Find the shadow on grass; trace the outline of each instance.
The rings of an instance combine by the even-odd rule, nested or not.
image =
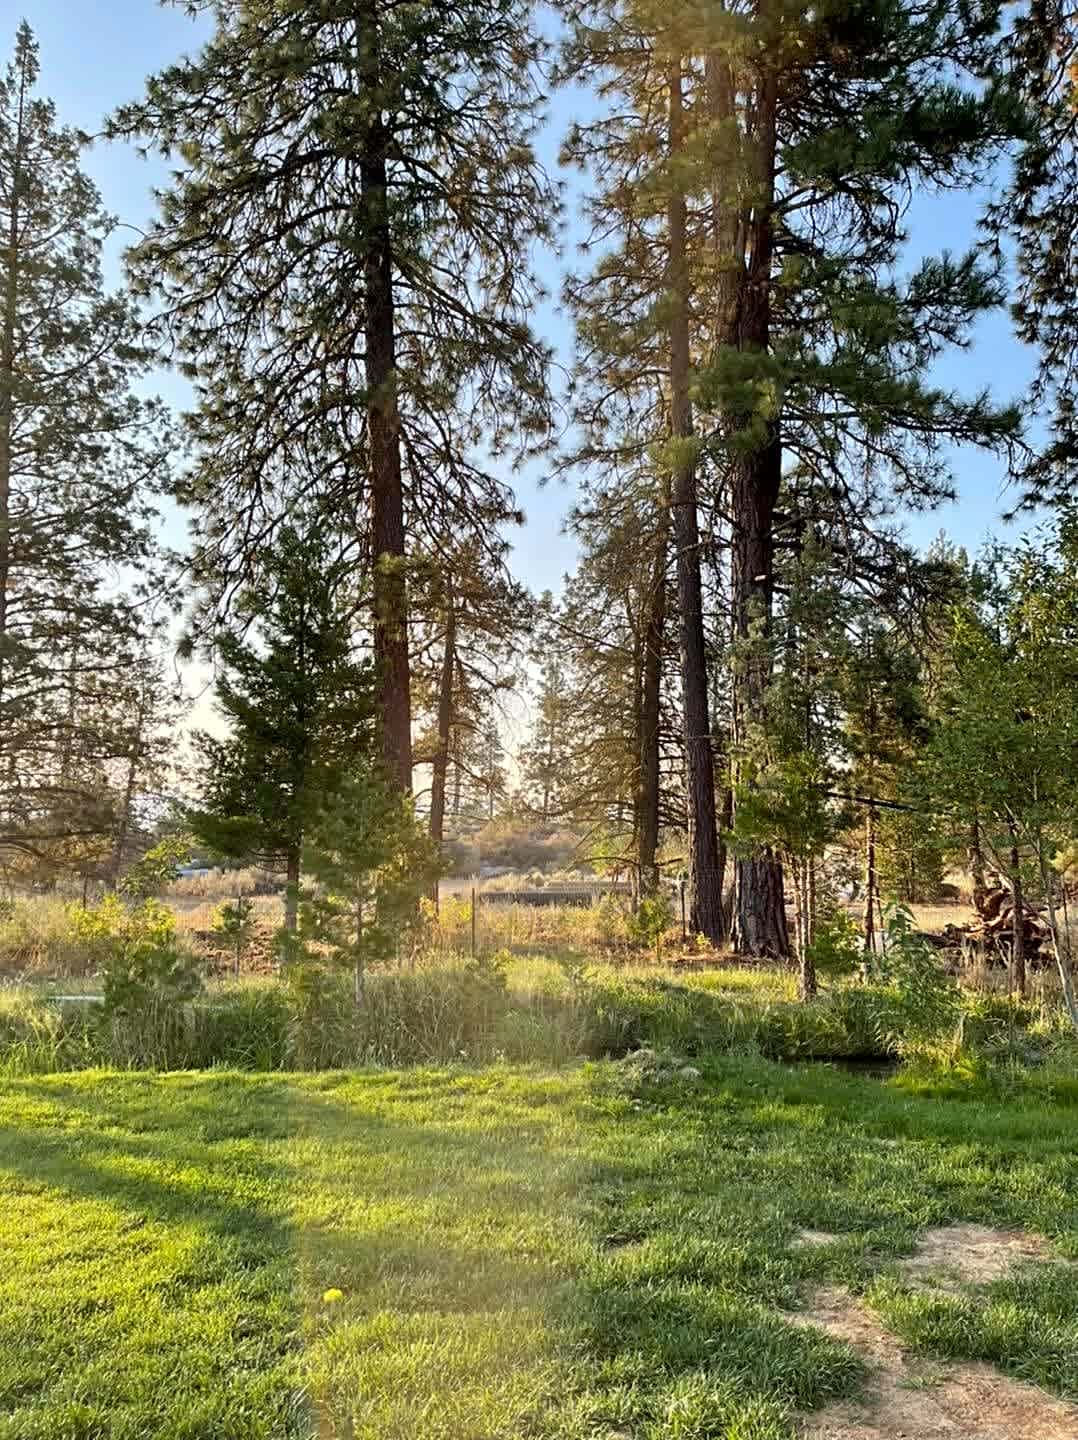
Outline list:
[[[219,1296],[232,1308],[198,1383],[225,1396],[239,1366],[266,1374],[264,1406],[292,1417],[269,1435],[467,1440],[575,1439],[625,1428],[641,1439],[749,1434],[756,1440],[787,1440],[791,1413],[856,1389],[864,1370],[850,1350],[783,1317],[811,1280],[864,1286],[927,1225],[961,1217],[1044,1229],[1049,1214],[1078,1233],[1078,1217],[1059,1207],[1059,1187],[1078,1182],[1078,1159],[1061,1151],[1059,1123],[997,1107],[918,1098],[899,1087],[828,1071],[725,1060],[710,1066],[704,1084],[627,1093],[605,1068],[546,1077],[507,1069],[288,1077],[189,1075],[64,1076],[7,1082],[0,1093],[0,1163],[11,1205],[59,1196],[54,1225],[80,1200],[106,1206],[90,1257],[104,1269],[138,1245],[148,1257],[146,1277],[132,1281],[131,1310],[105,1326],[108,1292],[85,1314],[64,1299],[61,1273],[8,1309],[6,1344],[41,1354],[43,1416],[71,1388],[60,1372],[96,1361],[105,1399],[130,1428],[126,1346],[159,1344],[137,1326],[137,1308],[157,1296],[174,1316],[190,1313],[212,1327]],[[187,1330],[147,1373],[147,1440],[179,1439],[192,1398],[167,1380],[184,1365]],[[836,1232],[837,1244],[810,1252],[790,1244],[799,1226]],[[220,1401],[214,1440],[255,1437]],[[2,1403],[29,1405],[28,1370],[15,1371]],[[148,1260],[176,1234],[188,1239],[165,1264]],[[39,1301],[67,1322],[50,1332],[35,1317]]]

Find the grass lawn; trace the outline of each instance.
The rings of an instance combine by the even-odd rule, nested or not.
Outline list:
[[[1064,1256],[1078,1257],[1078,1102],[971,1098],[835,1072],[725,1059],[694,1083],[634,1086],[623,1067],[600,1065],[549,1073],[508,1069],[287,1077],[215,1073],[167,1075],[83,1073],[3,1081],[0,1093],[0,1440],[252,1440],[256,1437],[357,1437],[361,1440],[586,1440],[785,1440],[797,1412],[859,1389],[865,1368],[850,1348],[788,1319],[815,1283],[848,1284],[909,1342],[945,1356],[982,1358],[1062,1394],[1078,1395],[1078,1267],[1042,1262],[980,1290],[939,1296],[913,1288],[894,1265],[927,1226],[964,1219],[1044,1233]],[[800,1248],[792,1242],[802,1227],[841,1235],[834,1244]]]

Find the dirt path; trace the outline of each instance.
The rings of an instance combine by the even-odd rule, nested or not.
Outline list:
[[[796,1317],[796,1323],[814,1326],[859,1351],[875,1370],[862,1403],[839,1402],[804,1418],[800,1432],[802,1440],[1078,1440],[1078,1408],[978,1363],[945,1363],[905,1352],[900,1341],[852,1294],[838,1287],[821,1289],[814,1295],[810,1309]],[[1018,1261],[1045,1257],[1048,1248],[1039,1237],[961,1224],[927,1232],[913,1257],[902,1263],[906,1275],[918,1285],[953,1293],[962,1285],[985,1284],[1005,1274]],[[803,1245],[821,1245],[838,1238],[807,1230],[799,1239]]]

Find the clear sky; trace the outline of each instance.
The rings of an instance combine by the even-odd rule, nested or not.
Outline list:
[[[145,75],[197,46],[208,31],[205,21],[193,21],[178,7],[147,0],[25,0],[1,0],[3,50],[7,51],[18,20],[26,16],[41,44],[41,89],[55,100],[61,120],[96,133],[105,114],[116,104],[139,95]],[[539,469],[517,478],[517,490],[529,522],[515,543],[515,570],[535,590],[556,587],[562,573],[573,564],[573,544],[560,532],[573,492],[562,483],[539,487]],[[961,503],[911,520],[908,529],[919,543],[926,543],[942,528],[973,549],[998,522],[1004,478],[995,463],[970,451],[958,457]],[[973,390],[986,385],[1001,399],[1019,395],[1030,370],[1029,358],[1012,337],[1007,317],[999,314],[980,324],[973,347],[940,363],[939,380]],[[125,223],[141,227],[152,212],[151,187],[166,176],[160,162],[141,160],[131,147],[98,143],[87,157],[86,168],[100,187],[106,207]],[[961,252],[974,240],[977,203],[973,196],[917,196],[910,213],[911,257],[946,248]],[[550,130],[543,143],[544,158],[553,164],[559,138],[581,102],[571,95],[554,97]],[[567,361],[570,328],[551,304],[538,318],[542,329]],[[564,260],[545,258],[541,270],[555,293],[562,265],[573,261],[574,235],[571,220]],[[183,405],[184,389],[172,376],[162,375],[157,388],[172,404]]]

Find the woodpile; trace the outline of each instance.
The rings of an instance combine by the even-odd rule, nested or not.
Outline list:
[[[999,951],[1009,951],[1012,945],[1014,929],[1014,899],[1010,889],[1000,882],[976,890],[973,897],[977,916],[965,930],[965,939]],[[1050,946],[1050,928],[1045,914],[1026,905],[1023,909],[1023,925],[1027,960],[1035,963]]]

